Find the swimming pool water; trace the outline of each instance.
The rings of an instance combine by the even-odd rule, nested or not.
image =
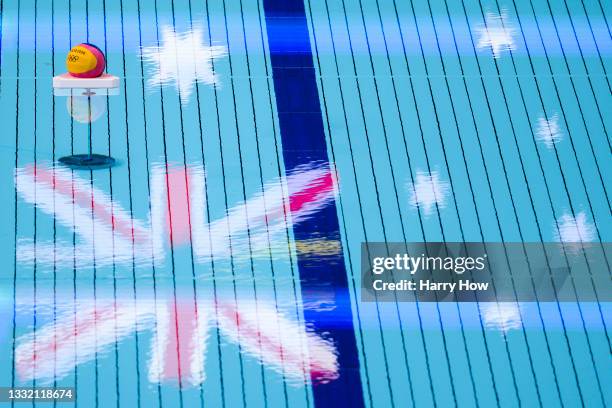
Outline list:
[[[361,242],[480,241],[527,242],[609,242],[612,236],[610,198],[612,166],[609,130],[612,125],[610,3],[606,1],[373,0],[197,1],[189,0],[0,0],[0,109],[3,127],[0,154],[2,229],[0,296],[0,386],[75,386],[78,406],[425,406],[611,406],[610,302],[516,303],[368,303],[360,301]],[[91,41],[106,53],[108,72],[122,79],[116,94],[54,96],[51,78],[65,71],[64,59],[72,44]],[[61,156],[86,152],[89,128],[94,152],[113,156],[119,163],[109,170],[71,170],[57,163]]]

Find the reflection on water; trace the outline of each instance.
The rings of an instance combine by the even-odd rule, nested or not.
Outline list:
[[[410,193],[410,202],[411,206],[422,209],[425,216],[430,216],[436,207],[440,209],[445,207],[447,198],[449,191],[449,182],[440,179],[439,172],[435,171],[431,173],[418,172],[414,178],[414,183],[408,183],[408,190]]]
[[[478,42],[476,46],[478,50],[491,49],[494,58],[499,58],[506,51],[514,51],[516,47],[514,38],[517,36],[517,31],[509,20],[506,12],[502,10],[501,14],[497,15],[490,12],[486,14],[484,25],[481,25],[477,30]]]
[[[522,324],[521,315],[520,304],[512,302],[494,302],[490,303],[483,303],[481,307],[481,314],[483,322],[486,328],[500,331],[507,332],[513,329],[520,329]]]
[[[594,241],[596,237],[595,227],[588,221],[587,216],[585,212],[578,212],[575,217],[569,214],[564,214],[556,221],[556,225],[554,227],[555,235],[558,241],[568,243],[577,242],[587,242]]]
[[[177,384],[182,387],[199,386],[206,378],[205,358],[214,330],[218,329],[223,341],[239,345],[243,354],[242,358],[252,358],[282,376],[289,384],[300,385],[308,381],[327,382],[338,377],[338,368],[336,350],[332,342],[312,332],[304,325],[278,309],[275,303],[267,300],[247,301],[243,300],[235,301],[233,297],[213,299],[186,297],[164,297],[149,299],[118,299],[99,297],[74,301],[71,296],[60,296],[55,304],[56,314],[55,319],[16,339],[15,359],[17,372],[21,381],[36,379],[43,384],[64,378],[72,373],[76,366],[107,357],[114,346],[121,347],[121,343],[137,331],[149,342],[149,356],[146,366],[148,380],[153,383]],[[52,306],[45,308],[43,298],[37,301],[38,320],[53,319]],[[18,305],[22,310],[31,311],[31,305]]]
[[[38,209],[54,218],[58,224],[75,233],[77,237],[77,245],[59,239],[55,242],[34,241],[29,238],[19,239],[17,254],[19,263],[36,263],[40,265],[70,266],[74,264],[81,267],[92,264],[94,251],[97,265],[102,265],[114,262],[118,264],[132,262],[132,255],[137,262],[146,260],[150,266],[150,258],[156,253],[163,257],[163,248],[160,241],[152,236],[150,225],[132,217],[119,203],[113,203],[108,194],[92,186],[91,181],[74,174],[67,168],[30,165],[16,170],[16,188],[20,197],[26,202],[35,205]]]
[[[94,122],[100,118],[106,111],[106,100],[105,96],[95,95],[92,91],[89,95],[85,93],[81,95],[75,95],[69,96],[66,100],[66,107],[69,113],[74,120],[80,123],[89,123]]]
[[[563,135],[559,121],[559,115],[555,113],[552,117],[548,118],[542,117],[538,118],[538,122],[536,128],[536,135],[537,139],[545,144],[549,149],[554,147],[552,146],[559,142],[563,139]]]
[[[161,30],[161,43],[158,45],[143,47],[141,53],[142,59],[151,66],[153,73],[148,82],[149,87],[154,88],[158,86],[173,85],[179,93],[183,104],[187,103],[197,83],[202,83],[210,85],[219,85],[219,79],[213,69],[213,60],[221,58],[227,55],[227,49],[223,46],[215,46],[204,44],[204,30],[200,27],[196,27],[184,33],[178,33],[170,26],[164,26]]]
[[[110,276],[100,266],[150,268],[162,265],[170,256],[170,249],[192,248],[195,263],[205,269],[210,261],[233,258],[237,265],[251,259],[287,256],[287,234],[295,224],[316,220],[317,212],[329,204],[337,193],[333,167],[316,163],[294,169],[288,176],[265,183],[260,190],[212,220],[207,219],[207,185],[203,166],[151,166],[149,212],[139,219],[80,173],[41,164],[22,166],[15,171],[16,190],[22,201],[37,208],[38,217],[47,216],[75,236],[75,243],[58,233],[55,240],[40,233],[36,239],[20,237],[17,243],[18,268],[36,264],[37,288],[32,297],[30,275],[25,273],[16,284],[15,367],[18,382],[35,381],[42,385],[73,376],[76,367],[88,364],[113,364],[113,352],[136,339],[146,350],[146,357],[138,361],[150,384],[163,384],[182,388],[197,387],[214,375],[222,375],[207,359],[219,358],[228,350],[218,344],[237,346],[240,358],[257,363],[292,386],[333,381],[342,376],[341,353],[336,339],[323,330],[316,331],[302,317],[306,310],[321,312],[317,317],[326,329],[349,327],[355,317],[342,311],[352,303],[347,293],[337,294],[334,287],[322,287],[297,299],[289,286],[274,277],[274,295],[255,295],[231,275],[221,274],[211,280],[196,279],[198,290],[191,290],[193,282],[177,281],[178,290],[169,290],[168,280],[157,279],[157,290],[150,280],[138,278],[131,296],[126,296],[135,281],[116,279],[117,292],[109,293]],[[568,328],[601,328],[601,314],[597,304],[563,305],[563,320],[555,303],[541,304],[493,303],[480,305],[460,304],[461,319],[453,318],[458,310],[455,304],[415,304],[407,302],[396,305],[404,323],[400,329],[394,313],[378,313],[377,304],[360,303],[359,319],[365,333],[401,329],[412,334],[422,330],[440,333],[439,316],[444,316],[444,331],[475,328],[504,333],[521,330],[541,330],[540,315],[549,330],[562,324]],[[416,178],[414,202],[428,212],[447,193],[436,173]],[[340,254],[340,241],[324,237],[290,242],[293,251],[321,260]],[[58,279],[57,287],[48,287],[51,275],[45,273],[45,267],[56,272],[74,268],[76,281]],[[576,220],[565,217],[559,221],[561,234],[571,236],[585,222],[579,215]],[[77,274],[96,263],[98,289]],[[284,251],[273,250],[284,245]]]
[[[34,164],[18,168],[15,173],[16,189],[21,200],[36,207],[39,214],[53,218],[57,226],[75,234],[74,242],[57,233],[53,240],[19,238],[17,244],[18,268],[34,264],[38,273],[52,267],[54,272],[75,268],[75,285],[83,268],[97,267],[97,285],[92,292],[76,294],[72,280],[58,280],[57,287],[44,287],[51,274],[38,274],[38,288],[34,298],[16,297],[16,312],[27,320],[36,309],[36,328],[16,336],[15,367],[21,381],[37,380],[45,384],[71,375],[76,367],[107,356],[129,338],[141,333],[148,342],[147,376],[151,383],[168,383],[182,387],[199,386],[206,378],[205,357],[214,332],[219,334],[221,343],[238,345],[243,358],[253,359],[294,385],[330,382],[339,376],[337,353],[333,340],[311,329],[300,317],[302,308],[294,299],[279,302],[276,290],[271,301],[263,295],[236,295],[245,289],[233,276],[196,280],[204,290],[184,295],[185,281],[177,279],[180,294],[159,289],[168,283],[161,277],[153,294],[128,297],[108,293],[109,285],[125,288],[115,275],[119,267],[153,268],[164,263],[171,250],[184,246],[191,247],[194,261],[205,269],[212,258],[216,261],[231,258],[236,264],[257,257],[270,258],[278,253],[288,258],[287,235],[295,224],[309,221],[334,198],[337,186],[330,166],[315,163],[296,169],[284,178],[269,181],[248,199],[229,208],[223,217],[207,220],[205,172],[202,166],[175,166],[153,165],[150,171],[149,214],[143,219],[137,218],[104,191],[94,186],[92,180],[62,167]],[[340,242],[323,238],[290,243],[294,252],[318,258],[339,254]],[[278,296],[284,299],[290,289],[277,279]],[[137,281],[140,288],[152,283],[143,277]],[[113,265],[112,275],[100,268],[105,265]],[[233,295],[217,294],[233,288]],[[273,249],[284,244],[284,252]]]
[[[59,238],[54,242],[24,238],[18,240],[18,263],[42,266],[66,266],[89,267],[95,262],[97,266],[126,264],[147,267],[163,263],[169,246],[191,245],[195,261],[200,263],[215,259],[232,257],[235,262],[248,261],[252,257],[287,256],[287,232],[296,224],[306,222],[331,201],[336,193],[336,186],[332,172],[328,166],[313,164],[296,170],[286,177],[266,183],[260,191],[244,202],[235,205],[227,210],[225,216],[214,220],[206,220],[206,190],[203,166],[173,167],[153,166],[150,172],[150,212],[144,221],[133,216],[105,192],[93,186],[89,180],[65,168],[40,165],[30,165],[16,169],[16,189],[21,198],[55,219],[58,224],[76,234],[76,244]],[[341,249],[338,241],[323,238],[294,243],[294,249],[305,255],[320,256],[337,255]],[[285,251],[274,250],[284,245]]]

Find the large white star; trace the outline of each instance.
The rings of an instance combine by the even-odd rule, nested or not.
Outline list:
[[[543,142],[548,148],[552,148],[554,144],[562,140],[563,135],[561,128],[559,124],[559,118],[557,114],[555,114],[550,118],[548,119],[544,117],[539,117],[536,131],[536,135],[539,141]]]
[[[227,49],[223,46],[211,46],[203,43],[203,29],[199,27],[194,28],[186,33],[176,33],[172,27],[166,25],[162,30],[162,38],[161,45],[157,46],[143,47],[141,54],[144,61],[152,65],[154,72],[147,82],[150,87],[169,85],[173,85],[179,93],[182,104],[187,103],[196,83],[202,83],[210,85],[219,85],[219,79],[213,69],[213,60],[227,55]]]
[[[513,37],[516,31],[507,20],[506,12],[502,12],[499,16],[492,13],[487,13],[484,25],[477,29],[479,40],[477,46],[479,50],[490,48],[495,58],[499,58],[503,51],[512,51],[515,49],[515,45]]]
[[[439,208],[443,208],[445,204],[446,198],[449,188],[448,181],[440,180],[438,172],[433,172],[430,174],[421,172],[417,172],[414,183],[409,183],[409,191],[411,192],[410,203],[413,206],[422,208],[425,215],[430,215],[436,203]]]

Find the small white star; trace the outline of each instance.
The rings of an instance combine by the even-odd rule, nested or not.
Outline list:
[[[487,13],[485,20],[485,24],[480,26],[477,30],[478,31],[479,39],[477,46],[479,50],[490,48],[495,58],[499,58],[503,51],[512,51],[515,49],[515,45],[513,37],[516,31],[507,20],[507,16],[505,12],[502,12],[499,16],[492,13]]]
[[[438,172],[433,172],[430,174],[422,172],[417,172],[414,183],[409,183],[408,187],[411,192],[410,203],[413,206],[422,208],[423,211],[426,216],[430,215],[436,203],[439,208],[444,208],[449,188],[448,182],[440,180]]]
[[[520,306],[518,303],[510,302],[499,302],[497,303],[486,303],[482,304],[481,313],[484,325],[488,329],[496,329],[505,332],[507,332],[512,329],[516,329],[520,328],[522,324],[520,310]]]
[[[221,58],[227,55],[227,49],[223,46],[210,46],[203,43],[203,28],[197,27],[185,33],[176,33],[172,27],[166,26],[162,30],[162,41],[160,46],[143,47],[141,54],[144,61],[153,65],[154,72],[148,83],[149,87],[162,86],[172,84],[179,93],[182,104],[187,103],[196,83],[202,83],[210,85],[219,85],[219,78],[214,72],[212,63],[213,59]]]
[[[544,143],[548,148],[552,148],[554,144],[558,143],[562,140],[563,136],[561,128],[559,124],[559,118],[557,114],[555,114],[549,119],[542,117],[539,118],[536,130],[536,135],[538,140]]]
[[[595,230],[593,225],[587,220],[587,215],[583,212],[579,212],[575,218],[568,214],[565,214],[556,221],[555,234],[558,241],[563,242],[586,242],[593,241],[595,237]]]

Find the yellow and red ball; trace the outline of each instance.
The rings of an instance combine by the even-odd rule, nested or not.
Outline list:
[[[105,68],[105,58],[103,53],[97,46],[87,43],[83,43],[73,47],[68,54],[66,61],[66,66],[70,75],[80,78],[95,78],[101,76]]]

